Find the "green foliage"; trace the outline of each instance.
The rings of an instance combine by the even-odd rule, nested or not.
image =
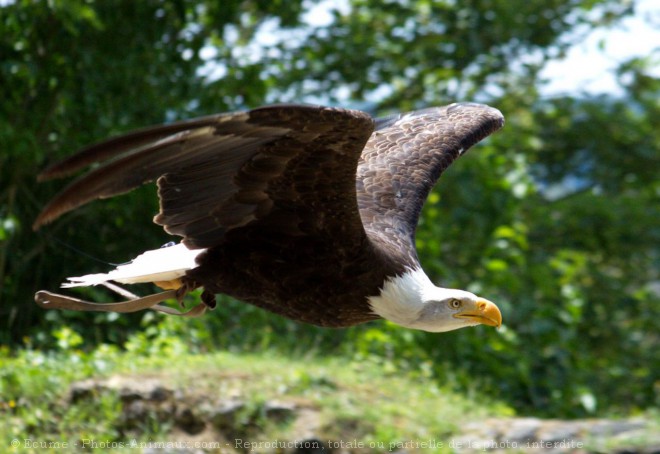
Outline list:
[[[97,402],[80,403],[74,406],[61,405],[61,400],[66,397],[69,384],[74,380],[105,373],[116,366],[119,351],[115,346],[101,345],[93,352],[85,353],[77,348],[82,341],[82,336],[67,327],[62,327],[53,331],[53,344],[58,348],[47,353],[30,348],[30,340],[26,339],[27,348],[14,355],[5,348],[0,351],[0,417],[2,427],[0,435],[8,447],[13,439],[23,440],[39,433],[42,440],[64,443],[70,442],[73,435],[81,438],[102,439],[115,439],[118,435],[111,423],[119,417],[120,409],[118,398],[111,395],[102,396]]]
[[[286,420],[276,423],[265,416],[265,404],[285,398],[305,402],[305,406],[319,410],[325,434],[340,440],[357,437],[364,442],[395,443],[402,439],[438,438],[453,435],[461,423],[488,416],[506,416],[512,413],[504,404],[488,399],[466,398],[447,386],[439,387],[430,376],[422,378],[404,373],[394,374],[377,364],[334,358],[290,358],[269,350],[255,354],[232,354],[226,352],[203,354],[172,350],[168,348],[121,352],[104,343],[86,354],[70,344],[48,353],[26,348],[12,354],[6,349],[0,350],[0,441],[9,447],[14,439],[72,443],[86,438],[107,443],[158,440],[166,428],[146,419],[138,435],[132,432],[128,440],[122,424],[122,404],[117,393],[98,390],[92,399],[80,399],[70,402],[69,386],[75,381],[130,374],[136,371],[161,380],[164,386],[177,389],[195,383],[184,392],[193,394],[189,401],[195,402],[207,396],[221,396],[228,391],[245,404],[236,416],[235,435],[247,439],[286,439],[290,428]],[[58,339],[80,339],[79,335],[67,328],[56,330],[52,335]],[[141,344],[143,340],[131,337],[128,344]]]
[[[93,348],[110,342],[137,354],[167,353],[163,356],[215,349],[246,351],[268,348],[291,354],[343,354],[391,371],[408,370],[471,391],[501,396],[519,411],[572,416],[608,411],[631,413],[659,404],[660,324],[657,283],[659,276],[659,186],[660,112],[656,54],[622,63],[618,73],[624,95],[540,98],[539,70],[592,28],[614,26],[635,4],[611,0],[549,1],[390,2],[355,0],[310,24],[306,2],[204,2],[181,0],[157,2],[14,2],[0,7],[0,321],[0,341],[73,352],[72,358],[101,369],[112,362],[112,347]],[[408,331],[381,321],[347,330],[323,330],[294,323],[222,296],[217,310],[201,320],[182,320],[151,314],[119,315],[41,311],[31,301],[35,289],[54,289],[67,276],[107,269],[78,251],[118,263],[169,240],[149,219],[157,210],[153,187],[77,210],[36,234],[29,229],[40,207],[61,186],[54,183],[34,184],[34,173],[45,164],[91,142],[136,127],[196,115],[275,102],[299,101],[339,103],[384,113],[458,100],[486,101],[505,112],[506,129],[464,157],[445,174],[426,205],[416,238],[424,267],[439,284],[471,290],[499,303],[506,325],[498,330],[479,328],[438,335]],[[24,385],[40,390],[67,371],[44,378],[36,368]],[[79,291],[82,297],[104,302],[111,297],[94,288]],[[25,390],[4,370],[13,396]],[[49,353],[26,353],[47,362]],[[105,349],[106,358],[85,359]]]

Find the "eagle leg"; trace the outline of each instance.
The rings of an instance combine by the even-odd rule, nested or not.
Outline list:
[[[176,297],[176,291],[171,290],[135,299],[130,299],[126,301],[118,303],[94,303],[71,297],[42,290],[35,293],[35,302],[41,307],[47,309],[60,309],[86,311],[117,312],[124,313],[134,312],[150,308],[161,302]]]
[[[169,299],[179,298],[178,291],[174,290],[170,290],[150,295],[140,298],[130,298],[126,301],[117,303],[94,303],[71,297],[42,290],[35,294],[35,302],[41,307],[45,309],[55,309],[127,313],[150,309],[172,315],[191,317],[196,317],[202,315],[205,311],[207,306],[204,304],[200,304],[185,312],[181,312],[175,309],[157,304]],[[117,289],[111,289],[119,293]]]

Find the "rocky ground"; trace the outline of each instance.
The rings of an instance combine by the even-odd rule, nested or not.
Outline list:
[[[252,452],[277,453],[354,453],[381,452],[412,453],[423,449],[429,452],[440,450],[462,453],[490,452],[561,453],[660,453],[660,433],[656,433],[652,423],[641,419],[609,420],[598,419],[565,421],[530,418],[489,419],[471,422],[464,426],[458,434],[440,439],[386,441],[363,441],[349,436],[345,439],[329,438],[323,435],[331,421],[324,421],[319,408],[307,401],[293,400],[266,401],[259,404],[247,403],[238,396],[215,397],[196,393],[194,387],[176,388],[157,378],[136,379],[132,377],[115,376],[107,379],[79,381],[70,387],[68,399],[72,402],[93,401],[104,393],[118,392],[122,406],[121,416],[116,423],[117,431],[124,435],[124,445],[116,447],[140,448],[144,453],[213,452],[233,453]],[[135,441],[135,436],[146,424],[155,424],[165,429],[166,435],[161,439],[144,442]],[[264,439],[259,429],[267,424],[286,426],[286,436],[276,439]]]

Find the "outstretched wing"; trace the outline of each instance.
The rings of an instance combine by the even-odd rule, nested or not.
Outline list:
[[[430,191],[443,171],[457,158],[478,142],[502,127],[504,122],[502,114],[496,109],[483,105],[468,103],[463,103],[435,108],[431,108],[377,120],[376,129],[366,146],[358,166],[357,195],[360,212],[365,228],[371,238],[378,237],[383,247],[390,247],[393,254],[405,251],[415,255],[414,234],[421,209]],[[400,257],[413,263],[417,257]]]
[[[168,232],[182,237],[189,248],[204,248],[220,244],[229,230],[267,219],[294,233],[297,227],[316,233],[336,233],[331,229],[341,229],[346,241],[362,241],[364,235],[355,197],[355,175],[360,154],[374,127],[372,118],[364,112],[316,106],[278,105],[237,113],[216,115],[137,131],[90,147],[46,170],[39,179],[63,176],[99,161],[108,161],[71,183],[46,206],[35,222],[35,228],[94,199],[105,198],[127,192],[146,182],[157,180],[161,212],[153,219]]]

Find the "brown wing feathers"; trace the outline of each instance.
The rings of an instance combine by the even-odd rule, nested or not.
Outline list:
[[[468,103],[461,103],[442,107],[426,109],[377,122],[380,128],[373,134],[362,155],[358,170],[358,197],[361,215],[370,234],[377,235],[392,229],[400,234],[391,236],[393,240],[407,239],[406,249],[414,250],[413,236],[421,209],[429,193],[442,173],[452,162],[476,143],[502,127],[504,121],[501,113],[496,109],[483,105]]]
[[[207,126],[213,126],[224,118],[233,114],[217,114],[190,120],[177,122],[167,125],[161,125],[139,129],[84,148],[77,153],[66,158],[50,166],[39,174],[37,180],[41,181],[68,176],[89,165],[118,156],[127,152],[139,150],[143,146],[156,143],[157,141],[181,131],[201,128]]]
[[[474,104],[454,104],[444,107],[427,109],[378,121],[378,129],[372,136],[374,121],[364,112],[319,107],[288,105],[266,107],[247,112],[218,115],[140,130],[90,147],[51,167],[40,175],[40,179],[62,176],[99,161],[107,162],[70,184],[47,205],[35,222],[35,228],[93,199],[110,197],[157,179],[161,210],[154,220],[172,234],[181,235],[189,247],[208,247],[218,243],[226,231],[260,219],[269,219],[274,227],[289,228],[292,232],[304,225],[322,229],[334,221],[334,228],[361,230],[362,222],[371,235],[384,238],[413,250],[412,239],[420,211],[428,193],[443,170],[465,150],[503,125],[502,115],[496,109]],[[345,219],[343,228],[338,219]]]
[[[210,165],[217,148],[233,150],[233,154],[228,157],[230,161],[246,149],[250,149],[272,140],[287,131],[278,131],[270,137],[237,137],[233,135],[217,135],[218,127],[207,126],[181,132],[145,146],[142,140],[138,140],[136,149],[131,149],[129,140],[124,143],[129,152],[116,158],[76,180],[67,187],[46,206],[35,222],[35,227],[48,222],[66,212],[95,199],[108,197],[127,192],[144,183],[152,181],[165,173],[182,169],[189,165]],[[60,172],[67,173],[71,170],[65,167]],[[219,126],[232,127],[224,122]],[[105,151],[105,143],[100,151]]]
[[[357,226],[355,235],[364,238],[354,193],[356,167],[361,151],[373,128],[373,121],[366,113],[348,110],[305,106],[272,106],[251,111],[249,121],[262,127],[275,128],[288,128],[288,133],[255,149],[241,166],[232,168],[217,166],[215,172],[227,172],[232,189],[223,199],[206,204],[207,211],[195,213],[185,206],[191,201],[185,194],[199,190],[205,191],[204,181],[212,181],[216,176],[199,169],[190,175],[186,172],[164,176],[158,181],[162,212],[155,218],[157,223],[165,225],[168,232],[184,236],[184,242],[191,247],[209,247],[217,244],[227,231],[258,221],[254,228],[263,235],[272,235],[277,229],[293,235],[302,224],[315,224],[319,229],[328,231],[336,226],[317,222],[335,214],[343,219],[346,225]]]
[[[218,115],[142,130],[92,146],[46,170],[39,178],[46,179],[69,174],[87,165],[101,161],[107,162],[71,183],[46,206],[35,222],[35,228],[89,201],[126,192],[144,183],[158,179],[161,210],[154,220],[169,232],[183,236],[189,247],[207,247],[217,243],[227,230],[267,215],[275,199],[285,201],[289,187],[304,185],[304,176],[289,177],[296,166],[306,162],[311,170],[315,160],[336,159],[330,149],[342,141],[342,135],[349,135],[340,147],[353,159],[338,166],[345,169],[343,187],[354,186],[355,170],[359,154],[373,127],[373,122],[368,115],[360,112],[309,106],[284,105],[263,108],[241,113]],[[353,211],[345,216],[359,220],[355,201]],[[330,187],[331,192],[337,192],[337,187]]]

